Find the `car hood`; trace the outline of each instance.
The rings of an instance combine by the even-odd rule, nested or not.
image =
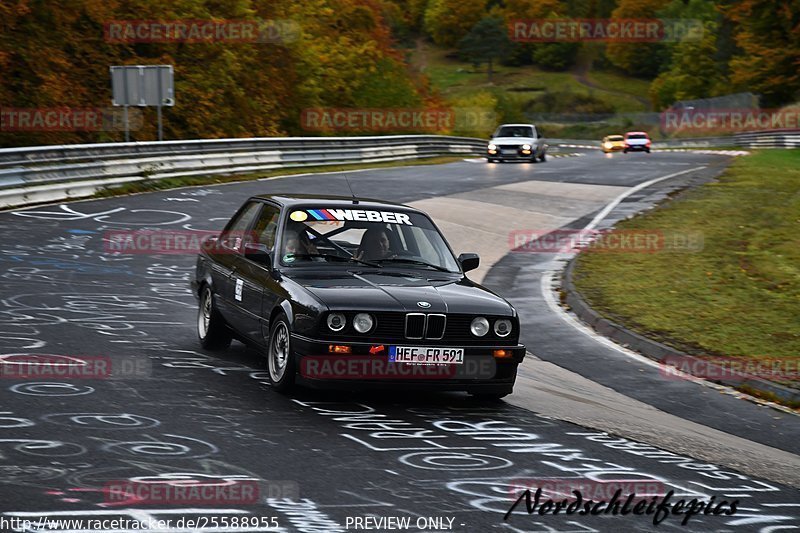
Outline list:
[[[498,145],[505,144],[515,144],[519,145],[526,144],[532,144],[535,142],[535,138],[518,137],[497,137],[489,141],[490,144],[494,144]]]
[[[291,274],[291,280],[303,287],[331,310],[358,310],[378,312],[385,311],[502,315],[509,316],[515,314],[512,306],[499,296],[465,278],[457,279],[431,274],[430,278],[414,274],[347,271],[339,273],[320,275]],[[421,307],[417,302],[428,302],[429,307]]]

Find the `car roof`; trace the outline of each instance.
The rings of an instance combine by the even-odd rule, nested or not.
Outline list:
[[[274,193],[253,196],[252,199],[268,200],[279,204],[284,207],[290,208],[294,206],[312,204],[318,203],[333,207],[365,209],[372,209],[401,208],[409,211],[422,212],[418,210],[403,204],[390,202],[382,200],[369,198],[356,198],[357,205],[352,196],[305,194]]]
[[[647,135],[647,132],[639,131],[630,131],[626,133],[626,135],[637,134]]]
[[[528,124],[516,123],[511,123],[509,124],[501,124],[498,128],[509,126],[513,127],[520,126],[525,126],[529,127],[534,126],[534,124],[526,123]]]

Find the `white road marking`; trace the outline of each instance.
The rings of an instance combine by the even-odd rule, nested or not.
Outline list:
[[[622,193],[605,207],[587,226],[583,228],[586,231],[594,229],[597,225],[603,219],[618,205],[627,197],[641,190],[661,181],[706,168],[705,166],[700,166],[670,174],[644,182]]]

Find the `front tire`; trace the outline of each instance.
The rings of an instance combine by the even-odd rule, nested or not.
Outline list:
[[[291,336],[287,318],[283,315],[279,315],[275,320],[271,328],[267,352],[267,359],[269,379],[274,389],[284,394],[294,389],[295,379],[295,372],[294,357],[291,348]]]
[[[543,151],[539,159],[540,162],[546,162],[546,152]]]
[[[222,350],[229,347],[232,339],[231,332],[227,327],[222,317],[214,307],[212,290],[209,286],[205,286],[201,293],[197,321],[198,338],[202,347],[211,350]]]

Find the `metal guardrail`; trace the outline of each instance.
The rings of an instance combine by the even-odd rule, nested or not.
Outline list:
[[[259,138],[66,145],[0,149],[0,208],[89,196],[102,189],[132,182],[181,177],[240,174],[287,168],[395,161],[451,155],[483,156],[488,141],[484,139],[430,135],[409,135],[405,136],[274,138]],[[654,148],[767,147],[800,147],[800,130],[776,130],[736,134],[732,136],[654,141]],[[580,139],[546,139],[551,147],[599,148],[600,141]]]
[[[800,130],[772,130],[765,131],[741,133],[734,136],[738,146],[753,148],[800,148]]]
[[[101,189],[138,181],[197,176],[243,174],[285,168],[338,165],[352,163],[372,163],[453,155],[472,156],[484,154],[487,141],[481,139],[427,135],[411,136],[283,138],[266,138],[120,143],[30,147],[18,149],[0,149],[0,208],[89,196]]]

